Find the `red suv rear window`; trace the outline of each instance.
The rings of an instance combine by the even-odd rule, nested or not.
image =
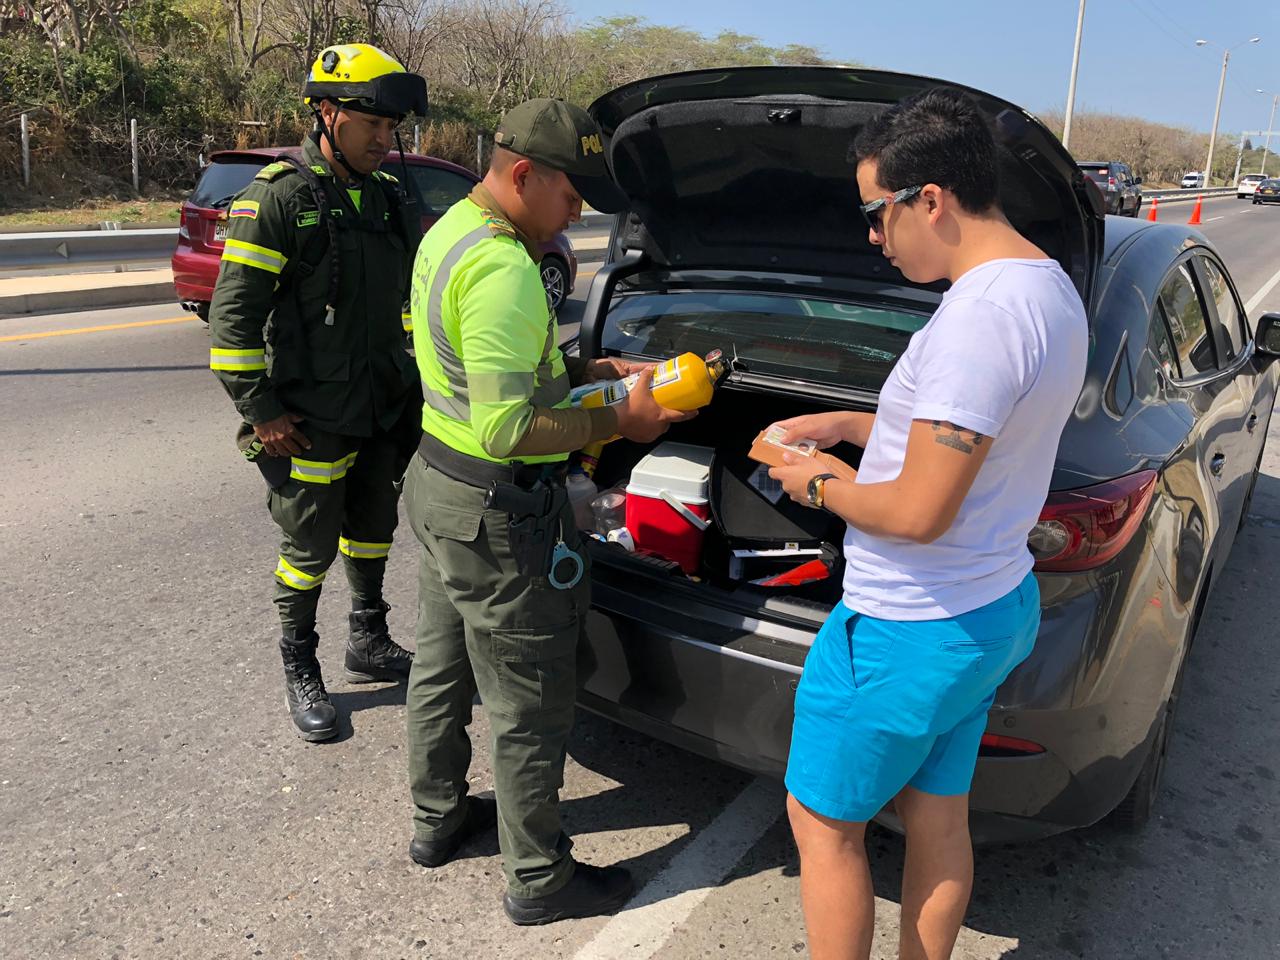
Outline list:
[[[239,159],[215,160],[206,167],[188,201],[191,205],[203,208],[224,209],[233,197],[246,187],[266,164],[267,159]]]

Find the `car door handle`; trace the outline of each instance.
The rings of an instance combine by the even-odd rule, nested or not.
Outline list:
[[[1251,433],[1255,431],[1259,418],[1257,414],[1253,413],[1248,418],[1246,422],[1246,428]]]
[[[1221,475],[1225,466],[1226,459],[1224,454],[1219,453],[1213,456],[1210,462],[1210,470],[1216,477]]]

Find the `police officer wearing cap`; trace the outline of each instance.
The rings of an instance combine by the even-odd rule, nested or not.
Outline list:
[[[575,863],[557,809],[576,692],[575,659],[590,601],[587,559],[564,488],[569,453],[618,434],[640,442],[653,442],[672,422],[689,416],[659,408],[648,389],[653,369],[612,359],[584,361],[564,356],[558,347],[557,322],[539,278],[539,245],[580,219],[583,200],[600,212],[619,212],[627,201],[609,176],[600,130],[584,110],[561,101],[540,98],[517,106],[501,121],[486,178],[432,227],[419,248],[412,281],[413,337],[424,394],[421,446],[406,475],[405,510],[424,549],[420,565],[417,644],[407,697],[410,785],[415,810],[411,858],[427,868],[447,863],[470,837],[497,827],[507,884],[503,907],[514,923],[525,925],[612,912],[633,892],[630,874],[622,868]],[[469,723],[477,690],[488,714],[496,800],[468,795]],[[641,381],[622,404],[585,411],[569,405],[570,385],[640,372]]]
[[[352,683],[406,679],[412,655],[390,640],[382,591],[383,575],[397,520],[398,482],[417,442],[420,396],[414,364],[405,347],[402,313],[414,251],[420,238],[419,215],[397,188],[395,178],[379,170],[405,114],[426,115],[426,83],[376,47],[350,43],[321,51],[303,91],[317,121],[298,158],[286,154],[264,168],[228,208],[228,234],[210,310],[211,364],[243,420],[238,436],[241,451],[258,465],[267,481],[269,512],[283,534],[274,574],[287,704],[299,736],[311,742],[335,737],[338,723],[320,672],[315,625],[322,582],[341,552],[353,602],[344,668]]]

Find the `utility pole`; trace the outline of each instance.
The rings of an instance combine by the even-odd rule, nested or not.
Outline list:
[[[1216,136],[1219,120],[1226,73],[1231,50],[1246,43],[1260,43],[1260,37],[1253,37],[1230,48],[1224,48],[1222,66],[1208,153],[1204,171],[1204,188],[1211,187],[1213,154],[1216,141]],[[1210,45],[1210,41],[1201,39],[1195,41],[1197,46]]]
[[[1274,94],[1271,115],[1268,124],[1260,174],[1265,176],[1265,169],[1271,135],[1271,131],[1273,127],[1276,110],[1277,101],[1280,101],[1280,94]],[[1262,93],[1267,92],[1257,88],[1257,92]]]
[[[1064,127],[1062,140],[1064,148],[1069,149],[1070,138],[1079,65],[1086,0],[1080,0],[1071,72],[1065,114]]]

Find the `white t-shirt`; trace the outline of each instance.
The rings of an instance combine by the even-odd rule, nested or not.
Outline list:
[[[932,544],[872,536],[849,526],[845,540],[844,603],[856,612],[882,619],[910,621],[950,618],[976,609],[1013,591],[1033,566],[1026,540],[1045,503],[1061,433],[1083,386],[1088,350],[1087,319],[1078,292],[1055,260],[1000,259],[972,268],[954,283],[927,324],[915,334],[884,385],[856,482],[868,484],[891,481],[901,473],[912,420],[947,421],[995,440],[951,528]]]

